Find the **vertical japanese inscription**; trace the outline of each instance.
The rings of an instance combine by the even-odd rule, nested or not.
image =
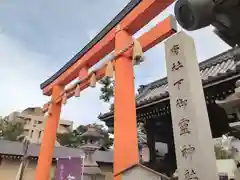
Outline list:
[[[192,160],[192,157],[196,149],[193,145],[189,144],[184,144],[180,149],[181,155],[184,159],[188,160]],[[189,126],[190,120],[186,118],[181,118],[178,124],[178,126],[180,129],[180,136],[185,135],[190,135],[191,133]],[[198,180],[198,178],[195,170],[193,169],[185,169],[184,174],[184,176],[185,180]],[[183,97],[178,97],[176,101],[176,107],[185,109],[187,107],[188,103],[188,102],[187,98]],[[182,68],[184,67],[184,66],[180,60],[177,60],[175,63],[174,61],[171,68],[172,72],[178,71]],[[180,50],[180,46],[178,44],[174,44],[170,50],[172,55],[175,56],[179,55]],[[173,86],[177,88],[177,90],[181,91],[181,87],[184,81],[184,78],[179,77],[179,80],[175,80],[177,81],[173,82]]]
[[[184,79],[181,79],[177,81],[174,83],[174,86],[177,86],[178,90],[182,89],[180,87],[180,85],[183,83]]]
[[[186,107],[188,103],[187,99],[183,98],[177,98],[176,103],[176,107],[179,108],[186,108]]]
[[[64,166],[65,165],[61,164],[60,169],[60,180],[64,180],[63,174],[64,172]]]
[[[186,159],[190,159],[191,161],[192,157],[192,156],[195,151],[195,147],[194,146],[189,144],[190,145],[184,145],[181,149],[182,157],[184,157]]]
[[[172,50],[170,50],[173,55],[178,55],[180,51],[180,47],[179,44],[174,44],[171,49]]]
[[[172,71],[178,71],[179,69],[184,67],[180,61],[176,61],[178,62],[174,62],[172,65]]]
[[[195,170],[191,168],[189,169],[185,169],[184,173],[184,177],[185,179],[183,180],[199,180],[198,176],[197,175]]]
[[[180,131],[180,136],[183,135],[187,134],[191,134],[189,127],[189,124],[190,120],[185,118],[182,118],[179,122],[178,127],[179,125]]]

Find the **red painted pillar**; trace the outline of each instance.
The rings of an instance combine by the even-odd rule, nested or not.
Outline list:
[[[44,131],[43,138],[40,150],[38,162],[35,175],[35,180],[49,180],[49,176],[52,165],[52,158],[56,139],[56,135],[58,127],[60,117],[61,109],[61,101],[58,103],[52,103],[52,112],[48,117],[47,121],[46,122]],[[52,97],[52,101],[56,100],[57,96],[58,98],[60,94],[64,88],[57,86],[56,85],[53,89]]]
[[[129,52],[126,52],[116,59],[115,66],[115,90],[114,113],[114,172],[115,180],[120,180],[122,175],[117,175],[127,168],[139,162],[138,148],[137,135],[136,108],[135,98],[134,81],[134,76],[133,63]],[[121,30],[116,33],[115,42],[115,51],[117,52],[123,49],[127,46],[132,42],[132,38],[125,30]]]

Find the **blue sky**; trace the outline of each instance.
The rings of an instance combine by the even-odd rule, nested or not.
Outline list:
[[[68,60],[85,46],[94,35],[99,32],[130,0],[115,0],[111,1],[107,0],[87,0],[83,1],[75,0],[66,1],[62,0],[49,0],[34,1],[30,0],[10,1],[1,1],[0,10],[0,77],[2,85],[0,91],[1,98],[0,111],[0,116],[5,116],[13,111],[17,111],[32,106],[40,106],[50,98],[43,96],[39,87],[42,82],[65,64]],[[109,105],[100,101],[99,98],[100,91],[98,86],[83,92],[80,98],[72,98],[63,109],[61,116],[66,119],[73,120],[76,125],[96,122],[98,114],[108,110]],[[135,68],[136,88],[141,84],[145,84],[163,77],[166,75],[163,44],[160,44],[145,53],[146,61],[142,65]],[[197,54],[200,62],[230,48],[212,33],[212,26],[198,31],[189,33],[194,39],[196,43]],[[136,37],[148,30],[161,20],[173,12],[173,6],[170,6],[167,10],[151,21],[148,25],[138,32],[135,36]]]

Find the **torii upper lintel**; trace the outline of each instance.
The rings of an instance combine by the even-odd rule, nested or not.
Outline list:
[[[66,85],[76,78],[77,78],[80,70],[84,67],[88,69],[94,65],[98,62],[105,56],[109,53],[114,50],[114,43],[116,28],[117,24],[121,25],[121,29],[127,30],[130,35],[134,34],[144,26],[165,9],[175,1],[173,0],[166,0],[162,1],[156,0],[131,0],[127,6],[90,42],[76,55],[58,71],[52,76],[40,85],[44,95],[52,95],[52,89],[54,85]]]

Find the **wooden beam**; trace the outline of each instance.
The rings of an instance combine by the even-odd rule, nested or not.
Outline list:
[[[137,39],[140,43],[142,47],[144,52],[145,52],[154,46],[173,34],[177,31],[176,26],[176,21],[174,17],[173,16],[169,16],[164,20],[160,22],[154,27],[144,34]],[[99,80],[103,78],[105,74],[105,66],[102,67],[95,72],[97,80]],[[82,80],[80,84],[80,87],[81,91],[82,91],[88,87],[89,87],[89,80],[90,76],[88,76],[88,77]],[[67,97],[70,98],[75,95],[74,94],[75,90],[75,86],[73,85],[67,92]],[[45,104],[43,109],[47,109],[47,104]],[[57,101],[58,102],[62,99],[58,98]]]
[[[75,63],[71,66],[51,83],[43,88],[43,94],[47,95],[51,95],[53,86],[56,85],[66,85],[68,84],[77,77],[81,68],[86,67],[90,68],[98,62],[105,56],[114,50],[114,41],[115,37],[116,27],[115,27],[102,39],[87,52]],[[130,12],[119,24],[121,28],[126,30],[132,35],[138,31],[171,4],[175,1],[173,0],[166,0],[162,1],[156,0],[143,0],[139,5]]]

